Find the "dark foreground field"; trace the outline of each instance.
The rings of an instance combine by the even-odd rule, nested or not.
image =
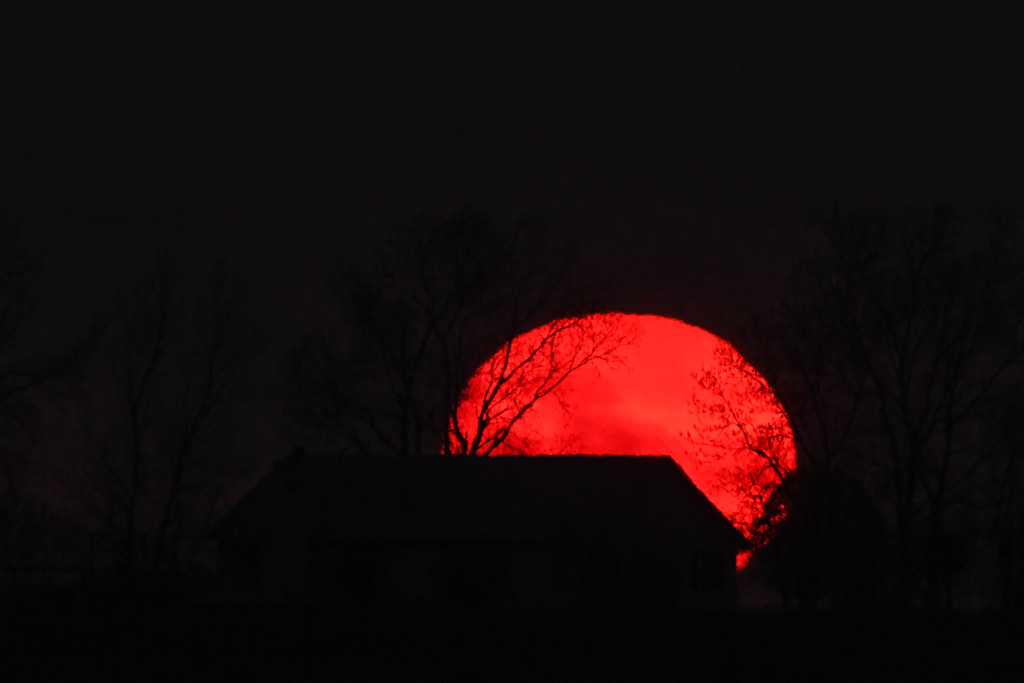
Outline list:
[[[521,680],[748,680],[753,677],[781,680],[808,675],[827,680],[997,679],[1013,671],[1022,634],[1020,620],[994,615],[857,615],[829,614],[633,612],[453,614],[424,611],[352,612],[347,610],[215,605],[69,605],[24,603],[3,606],[4,636],[0,681],[70,680],[113,681],[171,680],[198,681],[414,679]]]

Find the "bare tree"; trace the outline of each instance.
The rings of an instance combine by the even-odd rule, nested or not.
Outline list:
[[[844,445],[849,439],[859,393],[844,397],[830,391],[836,380],[820,352],[806,353],[810,338],[794,339],[776,353],[789,353],[785,366],[779,363],[764,324],[755,337],[763,346],[750,345],[751,354],[774,370],[785,370],[789,391],[784,409],[775,381],[771,383],[726,342],[716,348],[714,362],[695,375],[699,385],[690,402],[697,422],[689,436],[699,456],[721,472],[717,485],[741,501],[733,521],[755,545],[747,570],[774,587],[788,606],[795,599],[801,608],[812,608],[824,599],[835,605],[862,605],[878,597],[882,580],[884,527],[876,506],[861,483],[844,470]],[[815,330],[803,324],[805,334]]]
[[[450,404],[450,436],[445,453],[486,456],[499,452],[529,450],[529,443],[515,443],[514,429],[539,401],[549,396],[559,397],[559,390],[570,376],[585,365],[620,363],[619,349],[634,342],[637,331],[619,315],[575,316],[556,319],[527,334],[508,339],[471,377],[457,403]]]
[[[1000,395],[995,403],[996,407],[980,483],[986,523],[981,529],[992,545],[999,590],[999,600],[1004,609],[1019,609],[1024,595],[1024,457],[1020,448],[1024,439],[1024,427],[1019,418],[1024,410],[1024,383],[1019,383]]]
[[[852,600],[889,592],[896,603],[951,604],[953,586],[972,561],[980,526],[990,524],[1007,560],[1014,547],[1005,534],[1017,520],[1014,501],[1018,465],[1005,444],[1006,398],[1021,383],[1024,339],[1020,302],[1020,273],[1010,232],[1002,227],[964,225],[946,212],[924,217],[837,216],[822,229],[822,247],[795,268],[793,290],[783,306],[754,324],[742,336],[741,345],[773,387],[789,417],[798,468],[788,473],[772,452],[770,435],[780,433],[769,416],[753,414],[743,400],[761,396],[768,386],[739,359],[720,352],[716,365],[697,377],[704,393],[693,401],[703,420],[698,439],[724,453],[748,452],[732,480],[738,492],[757,491],[764,477],[780,484],[769,501],[751,501],[767,511],[754,525],[766,525],[761,555],[788,576],[778,580],[802,591],[801,602],[812,604],[824,596]],[[1007,567],[1003,584],[1012,581]]]
[[[976,476],[984,451],[981,436],[990,429],[988,405],[1002,386],[1017,379],[1024,350],[1024,335],[1015,306],[1020,272],[1004,233],[972,230],[942,215],[900,226],[872,226],[866,249],[849,243],[864,236],[852,236],[849,228],[834,235],[834,252],[845,256],[852,276],[847,285],[857,289],[856,307],[835,312],[847,329],[851,365],[867,379],[866,417],[878,435],[875,486],[886,492],[894,514],[901,557],[896,593],[901,602],[907,600],[919,566],[924,572],[926,605],[937,605],[943,584],[947,592],[960,561],[955,558],[964,539],[953,534],[956,517],[969,513],[976,487]]]
[[[233,450],[237,416],[232,405],[244,388],[260,336],[246,299],[219,265],[186,279],[165,261],[145,274],[126,300],[123,313],[112,324],[98,360],[88,399],[95,440],[94,504],[105,517],[105,526],[120,536],[122,566],[131,573],[148,564],[153,571],[178,570],[184,539],[198,540],[227,487],[244,474]]]
[[[627,335],[579,316],[566,315],[570,248],[551,246],[549,237],[535,225],[522,222],[512,226],[495,226],[478,214],[467,212],[440,219],[414,219],[378,253],[368,267],[341,267],[332,284],[344,316],[336,329],[306,338],[292,353],[286,407],[297,418],[331,433],[342,450],[401,454],[442,453],[477,455],[493,453],[509,436],[511,428],[540,397],[556,389],[565,377],[585,365],[606,360]],[[486,382],[478,375],[469,391],[480,393],[480,413],[471,417],[458,410],[475,370],[497,351],[505,359],[489,366]],[[512,341],[528,330],[548,324],[529,350]],[[523,400],[521,392],[530,384],[533,396]]]
[[[695,417],[694,430],[687,435],[703,463],[713,463],[720,474],[715,485],[736,497],[741,506],[733,520],[758,547],[763,546],[781,517],[782,511],[767,514],[770,499],[777,488],[787,482],[796,465],[792,432],[786,412],[768,382],[728,343],[722,342],[715,346],[713,363],[694,374],[698,387],[689,401]]]
[[[0,543],[3,547],[3,563],[31,563],[36,561],[42,544],[54,535],[49,523],[59,517],[40,496],[33,471],[43,424],[41,399],[52,392],[57,380],[65,378],[80,366],[90,349],[96,335],[69,328],[55,334],[60,325],[41,319],[36,308],[35,290],[42,271],[40,262],[23,244],[16,229],[7,223],[0,227]]]
[[[885,559],[891,555],[877,500],[867,492],[865,452],[871,448],[864,436],[864,406],[868,384],[864,374],[849,362],[848,328],[835,313],[856,306],[857,288],[848,286],[851,269],[838,268],[818,251],[797,264],[791,274],[790,293],[778,308],[756,318],[736,335],[736,342],[774,391],[776,407],[785,411],[795,453],[795,469],[789,472],[765,503],[764,512],[754,522],[757,551],[752,567],[777,588],[787,602],[794,597],[806,609],[825,599],[837,604],[862,604],[880,597],[885,579]]]
[[[5,507],[12,509],[16,507],[23,492],[27,455],[21,447],[37,419],[36,409],[27,396],[28,391],[53,375],[52,363],[37,357],[26,348],[28,328],[32,321],[35,305],[30,279],[36,265],[35,261],[22,246],[13,228],[5,226],[0,231],[0,434],[3,438],[0,448],[0,481],[2,481]]]
[[[804,495],[805,519],[840,496],[831,483],[850,482],[867,491],[890,525],[896,558],[891,588],[895,600],[903,605],[919,598],[930,607],[951,599],[951,587],[965,567],[979,505],[979,474],[988,455],[994,405],[1006,387],[1020,381],[1024,344],[1019,305],[1019,273],[1007,230],[959,224],[951,215],[939,212],[931,216],[907,219],[879,216],[836,217],[823,231],[824,247],[798,267],[798,286],[784,308],[758,330],[761,350],[754,355],[782,398],[792,422],[802,480],[813,477],[815,496]],[[831,532],[823,528],[805,539],[809,543]]]

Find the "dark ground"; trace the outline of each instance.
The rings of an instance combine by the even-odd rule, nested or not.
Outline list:
[[[3,639],[0,678],[9,681],[66,680],[334,680],[338,679],[599,680],[656,680],[692,677],[698,680],[794,680],[797,676],[831,680],[992,680],[1012,674],[1024,621],[1003,615],[708,613],[671,612],[512,613],[462,614],[421,611],[355,612],[342,609],[180,604],[122,605],[8,604],[2,612],[8,636]]]

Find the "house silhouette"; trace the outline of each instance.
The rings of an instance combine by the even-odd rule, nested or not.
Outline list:
[[[218,567],[232,596],[260,601],[335,602],[371,605],[404,603],[458,606],[552,607],[661,605],[723,607],[735,604],[735,558],[748,542],[708,500],[669,456],[503,456],[484,458],[449,456],[313,456],[297,451],[279,463],[226,515],[213,533],[218,545]]]

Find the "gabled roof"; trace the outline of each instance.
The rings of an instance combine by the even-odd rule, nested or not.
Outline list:
[[[745,539],[694,485],[680,467],[668,456],[503,456],[484,458],[449,456],[325,456],[293,455],[281,461],[226,516],[212,534],[218,538],[267,538],[285,516],[316,533],[356,540],[454,542],[546,542],[575,537],[588,537],[626,526],[630,534],[675,535],[731,544],[738,549],[748,547]]]

